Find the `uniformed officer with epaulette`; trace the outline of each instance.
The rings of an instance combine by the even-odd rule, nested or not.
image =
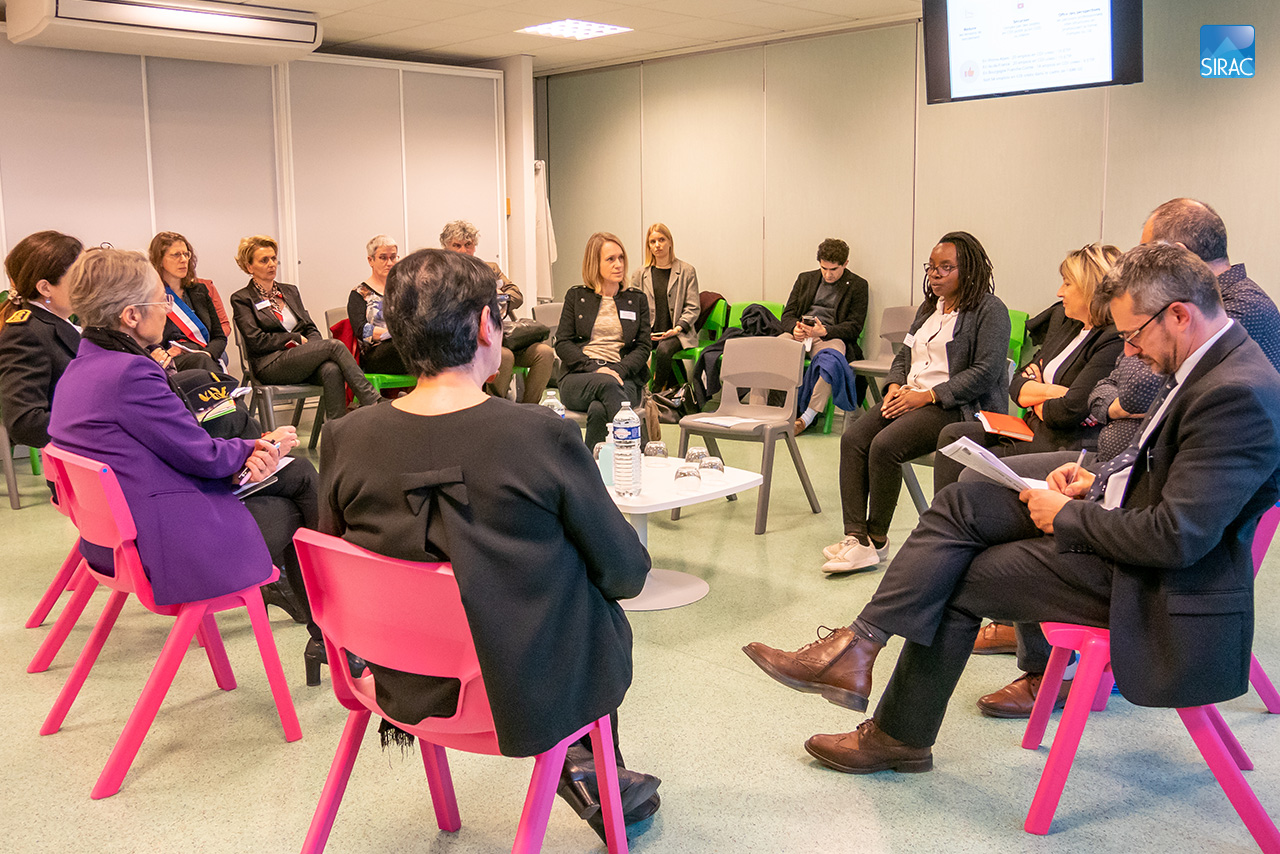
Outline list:
[[[51,404],[55,386],[79,348],[80,330],[70,320],[72,312],[66,288],[61,284],[64,274],[81,252],[82,244],[74,237],[51,230],[34,233],[21,240],[5,258],[5,268],[10,284],[8,296],[0,313],[0,412],[12,443],[38,448],[47,444]]]

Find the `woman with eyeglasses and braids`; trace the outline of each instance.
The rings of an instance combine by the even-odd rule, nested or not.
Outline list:
[[[923,281],[923,301],[888,374],[881,406],[847,422],[841,439],[840,482],[845,538],[824,550],[826,573],[844,573],[873,567],[887,558],[889,529],[902,484],[901,464],[934,450],[941,430],[952,423],[973,419],[978,410],[1006,412],[1008,395],[1007,355],[1011,324],[1006,305],[995,295],[992,264],[980,242],[968,232],[956,231],[944,235],[932,250]]]
[[[1122,253],[1116,246],[1093,243],[1069,253],[1059,266],[1061,285],[1056,293],[1062,301],[1045,312],[1048,316],[1042,347],[1010,384],[1010,398],[1026,411],[1023,419],[1034,435],[1029,442],[988,433],[981,423],[967,420],[946,426],[939,436],[937,447],[942,448],[963,436],[991,448],[997,457],[1053,451],[1096,449],[1102,423],[1090,413],[1090,395],[1096,385],[1109,374],[1123,350],[1123,343],[1111,321],[1108,304],[1094,303],[1093,292]],[[964,466],[940,453],[934,460],[934,493],[959,479]]]

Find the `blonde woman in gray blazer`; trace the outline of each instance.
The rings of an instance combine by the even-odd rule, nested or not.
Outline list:
[[[674,391],[676,384],[671,364],[673,356],[679,350],[695,346],[698,339],[695,325],[700,313],[700,305],[697,275],[693,266],[675,257],[673,240],[670,230],[662,223],[654,223],[647,231],[645,243],[645,265],[633,276],[632,287],[641,290],[647,299],[652,326],[652,342],[654,353],[654,390],[659,393]],[[655,297],[655,281],[661,283],[666,280],[666,288],[659,288]],[[665,293],[664,306],[658,301]]]

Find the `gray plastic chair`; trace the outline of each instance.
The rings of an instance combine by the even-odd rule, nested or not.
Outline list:
[[[902,463],[901,467],[905,485],[919,515],[923,513],[930,506],[931,502],[925,495],[913,467],[915,465],[930,467],[934,465],[936,452],[932,452],[916,459]],[[1017,366],[1012,359],[1007,359],[1007,372],[1008,380],[1011,381],[1016,371]]]
[[[317,445],[324,419],[323,386],[306,384],[286,385],[270,385],[259,382],[254,376],[246,354],[239,328],[233,323],[233,333],[244,377],[252,389],[252,397],[258,413],[258,419],[264,430],[269,432],[275,430],[277,426],[274,409],[277,401],[297,400],[291,423],[295,428],[299,425],[308,397],[318,397],[317,406],[308,447],[314,451]]]
[[[715,412],[685,416],[678,422],[681,430],[679,456],[685,456],[690,435],[703,436],[713,454],[720,456],[716,438],[763,443],[761,470],[763,481],[758,492],[755,533],[761,534],[765,532],[776,441],[781,436],[785,441],[813,512],[820,513],[821,509],[795,440],[794,423],[796,400],[802,373],[804,349],[800,342],[788,338],[750,337],[726,341],[721,372],[723,388],[719,407]],[[766,399],[769,390],[785,390],[785,401],[780,407],[754,401]],[[708,421],[719,417],[745,418],[750,421],[726,427]],[[747,404],[739,401],[739,390],[751,390]],[[679,508],[672,511],[672,520],[679,519]]]
[[[854,372],[867,378],[869,391],[872,401],[877,404],[882,401],[882,394],[877,382],[887,376],[898,348],[902,345],[904,339],[916,314],[917,306],[890,306],[883,310],[880,327],[880,338],[886,342],[881,348],[881,353],[877,358],[858,360],[848,363]]]

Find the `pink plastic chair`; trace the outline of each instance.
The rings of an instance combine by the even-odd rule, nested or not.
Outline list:
[[[1252,555],[1255,568],[1255,579],[1261,567],[1264,558],[1280,524],[1280,503],[1267,510],[1260,519],[1252,545]],[[1280,715],[1280,696],[1254,654],[1251,660],[1250,683],[1259,694],[1268,712]]]
[[[378,706],[371,673],[354,680],[346,667],[329,668],[338,702],[350,712],[302,850],[304,854],[323,852],[371,715],[376,713],[419,739],[438,828],[455,833],[462,825],[444,748],[494,755],[500,754],[489,703],[460,594],[450,565],[402,561],[374,554],[337,538],[302,528],[293,537],[315,620],[323,631],[329,662],[343,662],[347,650],[390,668],[415,673],[459,678],[461,685],[457,709],[451,718],[429,718],[416,725],[395,721]],[[572,734],[551,749],[538,755],[512,850],[514,854],[535,854],[541,850],[551,807],[568,746],[589,731],[599,778],[608,852],[626,854],[627,849],[610,720],[607,715]]]
[[[82,560],[77,544],[73,544],[69,553],[55,576],[25,623],[25,628],[35,628],[41,626],[60,596],[67,589],[75,590],[83,576],[83,572],[78,578],[75,574]]]
[[[99,583],[113,592],[40,731],[43,736],[57,732],[88,675],[127,598],[132,592],[148,611],[177,618],[140,697],[92,791],[92,799],[109,797],[118,791],[194,636],[204,648],[219,688],[230,691],[237,686],[213,614],[236,607],[246,607],[287,741],[301,738],[300,727],[270,629],[258,585],[252,586],[220,597],[175,605],[157,605],[136,547],[136,527],[113,471],[107,465],[49,446],[45,448],[45,465],[58,490],[59,500],[85,540],[114,550],[114,577],[100,574],[84,563],[88,578],[96,582],[80,584],[59,622],[67,617],[78,597],[90,595]],[[263,584],[278,578],[276,570]]]
[[[1109,630],[1085,626],[1047,622],[1040,625],[1053,651],[1021,746],[1034,750],[1040,746],[1072,649],[1081,652],[1075,678],[1024,827],[1030,833],[1047,835],[1091,709],[1097,711],[1104,709],[1111,689]],[[1213,704],[1176,710],[1223,790],[1264,853],[1280,854],[1280,833],[1239,771],[1252,769],[1253,765]]]

